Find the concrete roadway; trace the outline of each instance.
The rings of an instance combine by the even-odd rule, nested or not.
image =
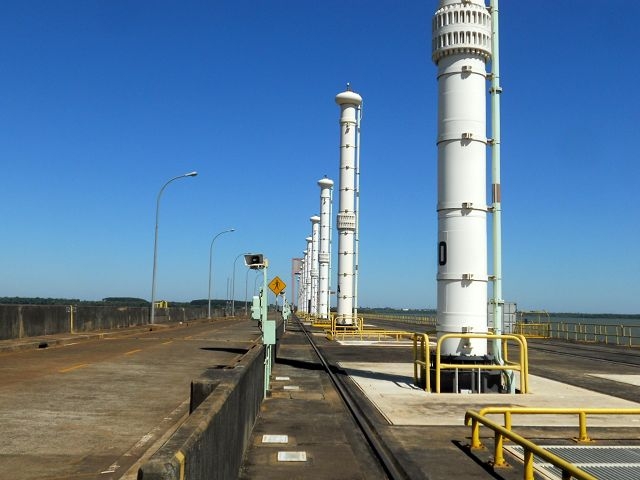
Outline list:
[[[251,321],[223,319],[168,328],[159,326],[156,331],[141,330],[135,335],[107,335],[101,340],[73,342],[60,346],[0,354],[0,451],[1,477],[23,480],[39,479],[136,478],[137,463],[177,427],[188,413],[191,381],[208,369],[232,365],[259,336],[257,325]]]

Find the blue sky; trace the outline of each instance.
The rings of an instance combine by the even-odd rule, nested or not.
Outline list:
[[[338,181],[339,108],[333,100],[349,81],[364,100],[361,164],[360,306],[436,308],[436,69],[430,59],[430,23],[437,1],[156,1],[26,0],[0,3],[0,154],[2,169],[0,196],[0,296],[68,297],[92,300],[110,296],[150,297],[156,196],[161,186],[172,177],[197,169],[199,176],[175,181],[163,193],[160,215],[157,297],[181,301],[207,297],[209,244],[215,234],[232,226],[236,232],[219,237],[214,246],[214,298],[224,298],[236,256],[246,251],[263,252],[271,259],[270,273],[290,283],[291,258],[300,256],[311,231],[310,216],[319,213],[319,179],[326,175]],[[637,25],[640,3],[624,1],[509,2],[501,1],[503,253],[504,298],[527,310],[640,313],[640,215],[636,206],[640,171],[638,149],[640,106]],[[243,300],[246,279],[252,291],[254,279],[237,260],[236,297]]]

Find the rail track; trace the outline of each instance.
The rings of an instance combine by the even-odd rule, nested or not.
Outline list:
[[[384,443],[375,427],[368,419],[350,393],[348,388],[340,377],[333,372],[329,364],[302,322],[297,317],[293,317],[297,322],[301,330],[304,334],[341,398],[350,414],[371,448],[374,455],[380,464],[390,480],[406,480],[410,478]]]

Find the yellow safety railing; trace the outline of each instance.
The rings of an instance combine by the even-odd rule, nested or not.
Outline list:
[[[365,320],[374,320],[376,319],[392,321],[396,321],[404,323],[426,325],[435,327],[437,322],[436,317],[423,316],[411,315],[393,314],[389,314],[371,313],[367,312],[362,314]]]
[[[529,393],[528,372],[528,348],[526,339],[522,335],[510,334],[486,334],[450,333],[441,336],[437,341],[434,354],[435,358],[436,386],[436,393],[441,393],[441,370],[446,369],[487,370],[520,371],[520,393]],[[504,364],[449,364],[441,362],[441,349],[443,341],[450,338],[500,340],[502,344],[502,348],[504,359]],[[425,385],[427,392],[431,393],[430,377],[431,359],[431,348],[428,335],[414,332],[413,337],[414,369],[414,380],[417,385]],[[519,345],[519,363],[508,359],[508,343],[511,339]],[[419,374],[424,374],[424,379]]]
[[[467,411],[465,415],[465,425],[471,424],[471,448],[476,449],[483,448],[480,438],[479,429],[481,424],[493,430],[495,434],[494,449],[494,466],[502,467],[507,465],[503,453],[503,443],[506,438],[523,447],[524,451],[525,480],[533,480],[533,454],[563,470],[562,478],[595,479],[594,477],[575,466],[512,431],[512,415],[518,414],[535,415],[578,415],[579,435],[575,440],[581,443],[588,443],[592,441],[587,432],[587,415],[640,415],[640,409],[590,408],[543,408],[521,407],[485,407],[478,412],[474,411]],[[485,417],[491,414],[503,414],[504,426],[498,424]]]
[[[510,334],[502,334],[500,335],[490,334],[448,333],[441,336],[437,341],[435,355],[436,383],[436,393],[440,393],[440,374],[442,369],[493,370],[511,371],[515,370],[520,372],[520,393],[529,393],[528,382],[528,350],[526,338],[522,335]],[[453,364],[441,363],[441,349],[443,341],[450,338],[478,339],[497,340],[501,340],[503,345],[504,361],[504,365],[495,365]],[[515,362],[508,360],[507,340],[512,340],[519,344],[520,348],[520,362]]]
[[[331,326],[331,318],[323,318],[315,316],[311,317],[310,316],[311,325],[314,327],[326,328]]]
[[[514,325],[514,333],[518,334],[523,335],[528,338],[551,338],[551,325],[548,323],[518,323]]]
[[[640,408],[621,409],[617,408],[547,408],[525,407],[494,407],[482,408],[478,413],[483,416],[494,414],[500,414],[504,416],[504,427],[510,430],[512,426],[512,416],[517,414],[522,415],[576,415],[578,418],[578,426],[579,430],[578,435],[575,440],[580,443],[589,443],[593,440],[588,436],[587,429],[587,415],[640,415]],[[472,429],[472,447],[477,449],[480,445],[479,432],[479,427]]]
[[[467,411],[465,415],[465,425],[472,424],[472,429],[477,425],[482,424],[493,430],[495,434],[494,447],[494,460],[493,464],[494,468],[499,468],[509,466],[504,458],[503,447],[504,439],[506,438],[519,445],[524,449],[524,480],[534,480],[533,467],[533,463],[534,455],[547,462],[552,464],[561,470],[563,480],[573,478],[580,480],[598,480],[594,477],[576,466],[539,446],[527,439],[496,423],[474,411]]]
[[[375,339],[379,341],[384,339],[395,338],[396,342],[403,338],[411,338],[414,333],[405,331],[378,329],[369,329],[364,327],[364,317],[339,315],[332,314],[330,329],[326,331],[329,339],[333,340],[351,338],[356,338],[360,340],[371,339]],[[342,325],[338,324],[338,319],[345,321],[350,321],[351,323],[347,325]]]
[[[528,338],[544,338],[587,343],[600,343],[634,347],[640,346],[640,325],[620,325],[580,322],[552,322],[548,319],[531,323],[526,319],[513,325],[513,333],[521,334]]]
[[[414,333],[413,336],[413,352],[414,360],[413,364],[414,368],[414,383],[419,386],[424,388],[427,393],[431,393],[430,366],[430,343],[428,334]]]

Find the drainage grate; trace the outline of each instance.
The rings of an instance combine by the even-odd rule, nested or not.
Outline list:
[[[640,478],[640,446],[547,446],[541,445],[540,447],[552,453],[601,480],[628,480],[634,478]],[[551,464],[543,461],[537,457],[534,457],[534,469],[548,478],[562,480],[562,471]],[[504,448],[521,461],[524,455],[524,449],[520,446],[510,446]]]

